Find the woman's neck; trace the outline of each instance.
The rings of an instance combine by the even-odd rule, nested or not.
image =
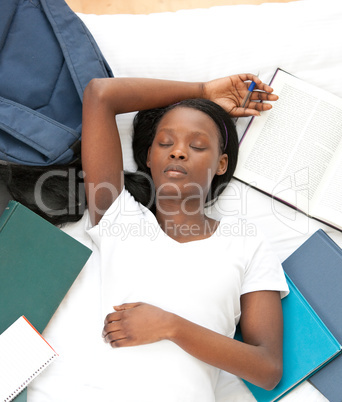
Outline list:
[[[214,233],[218,226],[219,222],[206,216],[204,212],[204,208],[199,205],[194,203],[190,206],[188,202],[186,209],[183,203],[170,200],[163,200],[163,202],[157,202],[156,218],[163,231],[171,238],[181,243],[208,238]]]

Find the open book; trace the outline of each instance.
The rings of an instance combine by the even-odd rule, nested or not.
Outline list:
[[[25,317],[22,316],[0,335],[0,400],[8,402],[14,399],[18,394],[24,390],[26,386],[48,366],[58,355]]]
[[[278,68],[270,84],[280,99],[273,104],[273,108],[265,112],[259,117],[252,119],[241,140],[238,165],[234,177],[260,190],[308,215],[332,226],[342,230],[342,99],[332,94],[291,75]]]

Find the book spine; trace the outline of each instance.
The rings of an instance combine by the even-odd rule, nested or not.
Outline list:
[[[0,217],[0,232],[1,232],[19,204],[18,202],[12,200],[10,200],[7,206]]]

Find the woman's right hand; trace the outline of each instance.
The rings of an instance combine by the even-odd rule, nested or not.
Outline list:
[[[261,81],[256,75],[250,74],[238,74],[210,81],[204,84],[204,97],[213,101],[222,107],[233,117],[237,117],[258,116],[260,111],[265,111],[271,109],[272,105],[268,103],[260,102],[261,101],[276,101],[279,97],[271,92],[274,90],[269,86]],[[243,101],[248,91],[251,81],[255,81],[256,85],[249,102],[245,107],[241,107]]]
[[[155,306],[145,303],[137,302],[135,303],[127,303],[114,307],[115,312],[111,313],[106,316],[104,328],[102,334],[105,341],[113,347],[122,347],[142,345],[152,343],[169,338],[169,334],[172,333],[173,314]]]

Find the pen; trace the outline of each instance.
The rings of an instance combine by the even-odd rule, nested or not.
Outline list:
[[[255,87],[256,83],[253,81],[249,84],[248,91],[243,100],[241,106],[243,108],[245,108],[248,102]]]

